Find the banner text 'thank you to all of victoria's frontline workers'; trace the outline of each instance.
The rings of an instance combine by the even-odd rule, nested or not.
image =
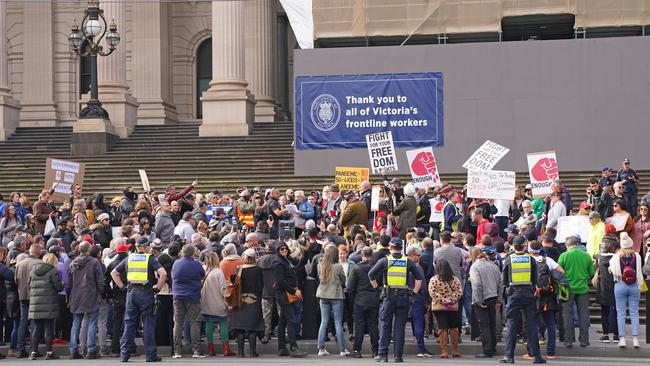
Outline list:
[[[426,127],[429,123],[427,119],[417,119],[418,111],[418,107],[408,105],[408,98],[402,95],[388,96],[374,96],[370,95],[361,97],[355,96],[345,96],[347,105],[352,107],[345,108],[344,115],[346,116],[345,125],[348,128],[376,128],[397,127]],[[395,103],[404,104],[399,106],[393,106]],[[377,116],[387,117],[380,119]]]

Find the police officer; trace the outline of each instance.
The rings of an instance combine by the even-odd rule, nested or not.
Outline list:
[[[622,161],[623,168],[617,172],[616,181],[619,181],[623,183],[623,195],[629,212],[634,218],[637,214],[637,209],[638,203],[637,198],[638,192],[637,183],[639,182],[639,178],[635,170],[630,168],[630,160],[626,158]]]
[[[507,303],[505,311],[508,330],[504,350],[504,358],[499,362],[504,363],[514,363],[514,354],[517,338],[517,331],[521,326],[521,311],[523,310],[526,323],[527,343],[534,358],[533,363],[538,364],[546,363],[545,359],[541,357],[538,336],[538,332],[535,293],[537,282],[537,265],[535,260],[525,252],[526,239],[518,234],[513,240],[515,253],[505,259],[503,274],[503,283],[507,291]]]
[[[147,237],[140,237],[136,243],[137,253],[132,253],[119,264],[111,273],[114,282],[122,290],[125,285],[119,274],[126,273],[128,284],[124,322],[124,331],[120,341],[121,361],[126,363],[129,359],[131,349],[130,345],[134,340],[135,334],[141,319],[143,324],[143,339],[145,347],[147,362],[158,362],[162,360],[157,355],[157,351],[155,339],[154,294],[160,291],[166,280],[167,273],[155,257],[149,254],[149,242]]]
[[[378,362],[388,362],[388,347],[393,334],[395,362],[404,362],[402,357],[405,339],[405,328],[409,305],[409,295],[418,293],[422,284],[423,276],[416,268],[416,264],[402,254],[403,242],[400,238],[395,237],[390,240],[390,253],[385,257],[379,260],[368,273],[372,286],[377,289],[378,280],[382,280],[382,294],[383,302],[380,309],[380,338],[378,354],[374,359]],[[408,289],[407,276],[413,276],[415,279],[412,291]]]

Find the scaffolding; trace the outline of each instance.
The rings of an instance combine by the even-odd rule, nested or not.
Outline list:
[[[316,39],[325,38],[394,36],[425,35],[437,35],[464,33],[501,32],[501,21],[502,17],[537,14],[575,14],[575,29],[598,27],[645,26],[650,24],[650,0],[314,0],[313,7]]]

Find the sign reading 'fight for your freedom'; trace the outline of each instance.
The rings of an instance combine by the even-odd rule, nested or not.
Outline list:
[[[296,148],[300,150],[315,149],[366,148],[366,136],[382,132],[392,132],[394,147],[437,147],[443,145],[443,89],[441,73],[399,73],[393,74],[318,76],[297,77],[295,84],[296,118]]]

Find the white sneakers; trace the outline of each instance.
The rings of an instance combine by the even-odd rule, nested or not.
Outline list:
[[[636,348],[640,348],[640,346],[639,342],[638,337],[634,336],[636,337],[633,337],[633,347]]]
[[[182,355],[179,353],[173,353],[175,354],[171,357],[175,359],[182,358]]]
[[[626,347],[626,342],[624,337],[620,335],[619,340],[618,347],[622,348]],[[636,348],[640,348],[640,344],[637,336],[634,336],[633,339],[633,347]]]
[[[319,349],[318,354],[319,357],[324,356],[328,356],[331,354],[325,349]]]
[[[345,357],[349,355],[350,353],[347,349],[342,352],[340,352],[340,356],[344,356]]]

